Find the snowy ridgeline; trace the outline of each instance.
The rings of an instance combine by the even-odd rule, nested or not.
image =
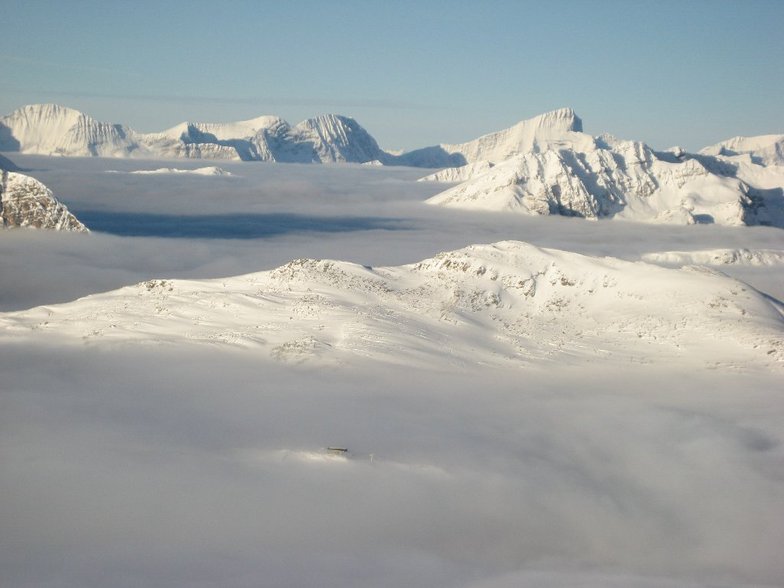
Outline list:
[[[42,337],[76,344],[127,341],[167,344],[219,344],[251,349],[281,361],[343,364],[362,356],[386,362],[426,366],[437,360],[454,365],[525,365],[550,361],[567,362],[609,359],[646,363],[686,361],[712,367],[784,366],[783,318],[778,304],[745,284],[705,268],[669,269],[646,263],[592,257],[510,241],[447,252],[412,265],[370,268],[345,262],[305,259],[293,261],[274,270],[219,280],[155,280],[67,303],[0,315],[0,330],[4,339],[35,340]]]
[[[619,140],[608,135],[593,137],[580,132],[579,120],[574,115],[570,125],[568,116],[533,119],[517,124],[515,133],[495,134],[483,139],[489,148],[472,152],[473,157],[467,165],[445,169],[425,177],[423,181],[462,182],[430,199],[430,204],[467,209],[541,215],[555,214],[593,219],[614,217],[637,221],[681,224],[714,223],[725,225],[770,225],[784,227],[784,135],[771,135],[749,139],[737,138],[720,145],[707,148],[698,154],[689,154],[678,148],[658,153],[642,142]]]
[[[769,249],[753,250],[745,249],[722,249],[695,251],[671,251],[643,254],[642,259],[649,262],[668,265],[697,265],[718,266],[731,265],[754,266],[779,266],[784,265],[784,250],[775,250]]]
[[[446,168],[422,180],[462,183],[432,198],[429,203],[449,207],[539,215],[555,214],[593,219],[618,218],[638,221],[681,224],[766,225],[784,227],[784,134],[734,138],[690,155],[678,147],[660,153],[641,142],[619,140],[606,134],[595,138],[582,132],[582,120],[568,107],[522,121],[510,128],[461,144],[442,144],[399,154],[384,152],[366,130],[351,118],[335,115],[318,116],[293,126],[275,115],[231,123],[182,123],[159,133],[138,133],[125,126],[99,122],[78,111],[54,105],[32,105],[0,119],[0,150],[50,155],[118,157],[185,158],[290,162],[352,162],[373,165],[399,165]],[[173,168],[154,173],[177,173]]]
[[[196,123],[184,122],[164,131],[155,133],[139,133],[123,125],[100,122],[79,111],[57,105],[47,104],[26,106],[0,119],[0,151],[14,151],[47,155],[119,157],[176,158],[294,162],[366,162],[383,159],[385,155],[371,136],[354,119],[336,115],[325,115],[310,119],[293,126],[279,117],[267,116],[231,123]]]

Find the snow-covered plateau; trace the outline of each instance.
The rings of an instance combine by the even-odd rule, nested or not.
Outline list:
[[[0,570],[3,587],[55,586],[59,588],[257,586],[461,588],[767,588],[784,585],[784,398],[784,241],[781,228],[720,222],[742,212],[720,206],[745,191],[776,191],[777,164],[756,162],[750,153],[689,156],[581,134],[579,120],[566,109],[470,145],[450,146],[468,165],[439,173],[441,181],[472,181],[523,164],[566,187],[599,189],[584,176],[571,177],[570,148],[582,167],[605,165],[605,179],[640,195],[651,176],[651,199],[672,208],[679,181],[720,196],[694,196],[691,225],[647,223],[623,220],[644,204],[629,199],[611,221],[424,205],[446,188],[440,181],[420,181],[423,169],[388,165],[321,166],[220,160],[224,176],[205,171],[204,162],[163,159],[47,156],[14,152],[6,177],[27,187],[21,195],[55,194],[92,232],[14,230],[0,231]],[[238,123],[242,128],[199,127],[221,142],[277,124],[272,118]],[[743,180],[712,171],[718,163],[743,171]],[[225,144],[204,143],[198,149],[237,150]],[[470,160],[482,152],[504,158]]]
[[[461,369],[476,365],[510,364],[518,367],[577,358],[604,359],[617,356],[634,363],[676,362],[685,355],[692,366],[701,357],[705,368],[718,365],[784,367],[784,307],[745,284],[708,270],[668,269],[610,258],[594,258],[557,250],[540,249],[521,242],[508,241],[447,252],[409,266],[372,268],[331,260],[299,259],[268,272],[208,281],[151,280],[109,293],[94,295],[65,305],[40,307],[0,318],[0,333],[9,338],[63,337],[81,344],[97,340],[173,344],[196,342],[253,348],[266,357],[286,361],[350,364],[357,355],[399,364],[425,366],[435,361]]]

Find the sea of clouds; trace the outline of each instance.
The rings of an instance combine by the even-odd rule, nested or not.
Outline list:
[[[361,360],[339,369],[283,364],[227,347],[64,345],[3,344],[0,354],[0,562],[4,586],[111,587],[430,587],[505,588],[510,586],[677,588],[781,585],[784,580],[784,409],[780,374],[596,362],[511,369],[434,365],[428,369],[400,369]],[[94,231],[87,236],[18,231],[0,234],[0,311],[62,302],[152,278],[210,278],[270,269],[297,257],[336,258],[374,266],[407,263],[473,243],[515,239],[593,254],[637,259],[642,252],[726,247],[781,248],[781,230],[765,228],[673,227],[452,212],[422,205],[440,186],[414,182],[422,170],[334,166],[220,164],[234,175],[211,177],[124,174],[171,163],[16,156],[13,161],[47,184]],[[783,269],[730,268],[773,297],[783,297]],[[327,453],[330,445],[348,448],[348,457]]]

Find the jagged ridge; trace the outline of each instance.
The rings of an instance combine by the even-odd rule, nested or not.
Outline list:
[[[0,150],[49,155],[123,157],[172,157],[309,163],[314,162],[365,162],[385,159],[386,155],[371,136],[352,118],[336,115],[325,115],[304,121],[293,127],[278,117],[268,116],[232,123],[182,123],[159,133],[139,133],[125,126],[100,122],[78,111],[52,104],[26,106],[0,119]]]
[[[784,168],[759,166],[750,160],[736,161],[725,157],[689,154],[679,150],[656,152],[643,143],[619,140],[607,135],[595,138],[569,130],[559,138],[551,136],[545,150],[537,143],[527,152],[501,162],[479,161],[462,167],[446,169],[421,179],[432,181],[461,181],[465,182],[431,198],[427,203],[460,208],[498,211],[509,210],[526,214],[546,215],[555,214],[588,218],[616,217],[639,221],[690,224],[702,222],[730,225],[761,224],[784,226]]]

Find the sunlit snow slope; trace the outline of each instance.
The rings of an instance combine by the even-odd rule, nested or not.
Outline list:
[[[737,137],[692,154],[677,148],[657,152],[642,142],[621,140],[608,135],[594,137],[583,132],[582,121],[571,108],[562,108],[519,122],[511,127],[461,144],[441,144],[400,154],[384,152],[373,137],[352,118],[331,114],[311,118],[293,126],[275,115],[228,123],[182,123],[159,133],[139,133],[123,125],[99,122],[82,113],[55,104],[25,106],[0,119],[0,150],[35,154],[76,156],[182,158],[309,163],[359,163],[446,168],[421,179],[444,182],[463,182],[428,200],[430,204],[474,210],[511,211],[522,214],[575,216],[589,219],[614,218],[656,223],[784,226],[784,135]]]
[[[747,285],[706,269],[667,269],[644,263],[592,257],[510,241],[447,252],[409,266],[370,268],[344,262],[306,259],[296,260],[272,271],[209,281],[154,280],[65,304],[0,315],[0,330],[4,339],[59,338],[89,344],[129,341],[180,344],[184,342],[240,346],[279,360],[344,363],[361,356],[406,365],[428,364],[435,359],[466,366],[485,364],[618,360],[648,363],[682,361],[694,366],[781,366],[784,361],[784,323],[779,306]]]
[[[705,148],[700,151],[700,154],[730,157],[740,155],[749,155],[755,163],[766,165],[784,165],[784,134],[766,135],[750,137],[736,137]]]
[[[139,133],[124,125],[100,122],[76,110],[51,104],[25,106],[0,119],[0,150],[47,155],[120,157],[183,158],[292,162],[365,162],[384,159],[386,155],[371,136],[352,118],[336,115],[324,115],[306,120],[293,127],[279,117],[263,116],[244,121],[225,123],[202,123],[184,122],[164,131],[155,133]]]
[[[784,226],[784,169],[775,155],[781,145],[768,137],[745,141],[743,156],[731,155],[720,149],[707,150],[716,153],[695,155],[676,150],[656,152],[642,142],[618,140],[610,136],[592,137],[578,131],[579,124],[566,128],[550,125],[544,138],[520,142],[518,152],[509,156],[513,148],[476,150],[468,165],[444,169],[421,179],[428,181],[463,182],[427,200],[430,204],[474,210],[503,211],[537,215],[555,214],[593,219],[615,217],[638,221],[684,224],[711,223],[726,225],[762,225]],[[538,124],[532,127],[540,133]]]

